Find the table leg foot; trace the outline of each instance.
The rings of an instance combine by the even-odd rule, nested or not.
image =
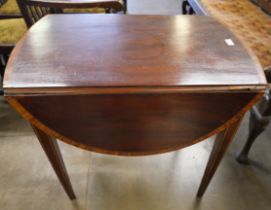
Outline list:
[[[197,197],[202,197],[208,186],[216,170],[226,151],[236,132],[238,128],[241,121],[241,119],[234,123],[223,131],[218,134],[215,140],[214,145],[207,164],[200,186],[197,193]]]
[[[252,146],[256,139],[265,129],[269,122],[269,118],[267,117],[262,116],[259,112],[256,106],[254,106],[251,111],[250,114],[249,131],[249,135],[246,143],[242,150],[236,159],[239,163],[244,164],[250,164],[248,157],[248,154]]]
[[[76,199],[76,197],[73,190],[64,162],[58,145],[57,141],[53,138],[49,136],[42,131],[36,127],[32,125],[34,131],[50,162],[58,178],[67,194],[71,200]]]
[[[249,135],[247,141],[245,145],[240,153],[237,158],[237,161],[242,164],[249,164],[248,154],[252,146],[256,139],[265,129],[268,125],[270,121],[271,111],[271,97],[270,90],[267,90],[264,96],[258,104],[254,106],[253,107],[250,112],[249,131]],[[265,76],[270,80],[271,76],[270,77],[271,74]]]

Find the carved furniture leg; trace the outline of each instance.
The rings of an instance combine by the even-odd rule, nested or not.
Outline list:
[[[68,175],[66,169],[60,150],[56,140],[43,132],[36,127],[32,125],[33,129],[49,160],[58,178],[67,194],[71,200],[75,199],[76,197],[72,188],[72,186]]]
[[[251,147],[256,139],[265,129],[269,123],[270,119],[271,111],[271,99],[270,92],[271,90],[267,90],[264,96],[258,104],[254,106],[253,107],[250,112],[249,133],[247,141],[245,145],[242,150],[236,158],[239,163],[244,164],[249,164],[248,154],[251,148]],[[271,68],[264,70],[266,78],[269,84],[271,81]]]
[[[201,183],[197,193],[197,197],[202,197],[208,186],[208,185],[212,178],[216,170],[226,151],[236,132],[238,128],[241,121],[241,119],[238,120],[238,121],[234,123],[223,131],[218,134],[215,140],[214,145],[207,164]]]
[[[270,89],[265,94],[264,96],[258,104],[252,108],[250,112],[249,133],[247,141],[245,145],[240,153],[237,158],[237,162],[244,164],[249,164],[248,154],[251,148],[251,147],[256,139],[265,129],[269,123],[270,120],[271,110]]]

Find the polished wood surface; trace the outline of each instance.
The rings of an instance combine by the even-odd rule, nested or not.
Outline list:
[[[60,155],[50,154],[56,148],[52,146],[53,137],[78,147],[92,151],[120,155],[147,155],[175,150],[191,145],[218,133],[222,132],[217,139],[198,193],[199,198],[203,195],[225,152],[243,116],[262,96],[266,87],[265,77],[257,62],[228,30],[209,17],[102,15],[48,15],[34,25],[21,41],[11,55],[4,80],[4,88],[6,99],[24,118],[31,122],[43,147],[47,141],[48,145],[44,148],[60,180],[66,180],[62,185],[72,199],[71,186],[67,181],[67,174],[62,166]],[[235,44],[230,47],[224,39],[230,40]]]
[[[20,113],[38,127],[42,126],[48,134],[81,148],[104,153],[123,155],[143,155],[166,152],[176,150],[196,143],[207,138],[224,129],[230,124],[235,121],[236,116],[242,115],[257,97],[258,93],[207,93],[203,94],[199,93],[174,94],[135,94],[101,95],[71,95],[35,96],[11,97],[15,101],[11,103],[20,110]]]
[[[137,16],[107,15],[49,15],[45,17],[31,28],[18,45],[6,70],[6,77],[4,83],[6,93],[11,93],[17,89],[25,88],[24,93],[42,92],[54,89],[54,93],[61,93],[66,87],[73,88],[73,92],[81,92],[80,88],[84,88],[91,92],[95,89],[112,87],[155,88],[175,88],[182,89],[186,87],[197,86],[200,90],[203,86],[208,90],[214,90],[218,86],[223,90],[234,89],[234,85],[245,90],[249,89],[264,88],[265,82],[264,76],[260,67],[251,57],[236,38],[226,29],[210,17],[166,16]],[[227,46],[225,39],[232,39],[234,46]]]

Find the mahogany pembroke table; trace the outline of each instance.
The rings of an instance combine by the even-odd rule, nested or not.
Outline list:
[[[60,181],[70,198],[75,198],[56,140],[58,139],[77,147],[96,152],[119,155],[149,155],[177,150],[197,143],[213,135],[218,134],[197,195],[201,197],[206,189],[238,127],[243,115],[263,94],[266,87],[265,77],[258,62],[228,30],[213,19],[205,16],[158,16],[103,14],[63,14],[59,15],[47,15],[34,25],[30,29],[15,47],[8,64],[4,80],[4,91],[6,99],[22,116],[30,122]]]

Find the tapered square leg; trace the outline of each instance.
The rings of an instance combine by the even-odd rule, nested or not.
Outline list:
[[[59,147],[57,141],[53,138],[49,136],[42,131],[36,127],[32,125],[33,129],[49,160],[58,178],[67,194],[71,200],[75,199],[76,197],[72,188],[72,186],[65,166]]]
[[[217,168],[225,153],[235,134],[237,130],[242,119],[240,119],[234,123],[223,131],[218,134],[215,140],[214,145],[207,164],[200,186],[197,193],[197,197],[202,197],[208,186]]]

